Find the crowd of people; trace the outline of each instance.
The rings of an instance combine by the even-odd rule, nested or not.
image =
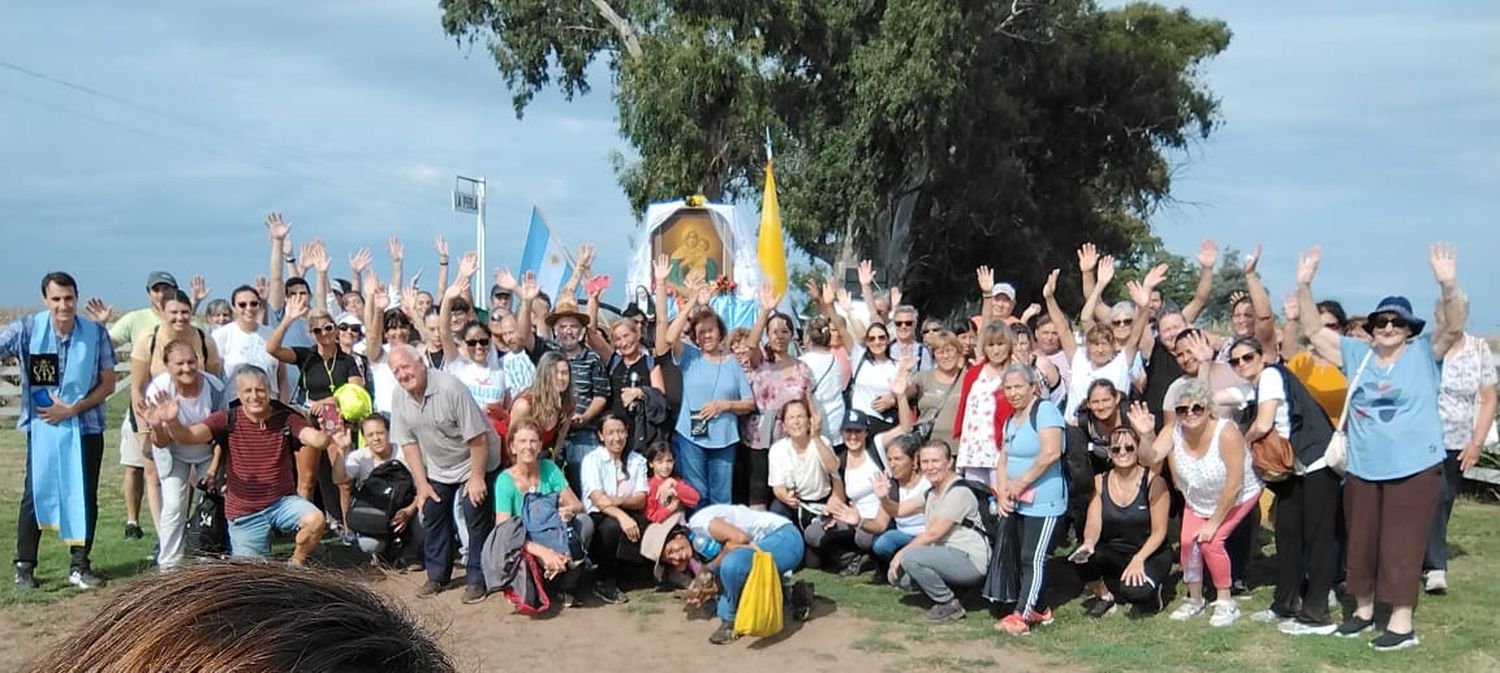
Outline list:
[[[73,550],[68,582],[85,589],[103,582],[89,566],[103,453],[103,401],[115,388],[116,350],[130,352],[129,405],[120,448],[129,537],[141,537],[140,502],[146,501],[164,572],[221,540],[233,557],[267,557],[276,534],[292,537],[291,564],[302,565],[329,534],[356,545],[376,562],[425,573],[421,596],[446,591],[461,567],[465,604],[502,590],[524,613],[555,601],[621,603],[632,565],[700,597],[716,596],[714,643],[729,642],[753,550],[769,553],[779,573],[807,567],[898,586],[929,599],[928,620],[960,620],[982,596],[1002,633],[1023,634],[1053,621],[1054,554],[1064,548],[1084,585],[1083,611],[1101,619],[1120,608],[1225,626],[1241,620],[1240,601],[1266,503],[1273,503],[1275,590],[1272,602],[1248,616],[1292,635],[1358,636],[1379,626],[1370,646],[1388,651],[1418,644],[1412,613],[1419,593],[1447,590],[1446,524],[1461,471],[1473,465],[1496,412],[1496,370],[1486,341],[1464,332],[1468,303],[1457,287],[1454,249],[1434,244],[1427,259],[1441,292],[1430,328],[1404,296],[1389,296],[1360,318],[1311,291],[1320,251],[1305,251],[1279,321],[1251,254],[1224,334],[1196,324],[1212,290],[1217,246],[1200,247],[1198,284],[1185,305],[1161,292],[1167,265],[1140,270],[1114,304],[1116,261],[1087,244],[1078,251],[1083,311],[1069,315],[1058,292],[1060,269],[1037,281],[1042,301],[1020,309],[1016,287],[978,268],[979,314],[949,323],[903,302],[898,288],[876,289],[873,265],[859,264],[860,300],[831,282],[807,283],[808,311],[800,318],[781,312],[784,298],[763,287],[753,325],[731,329],[709,304],[718,287],[700,274],[677,277],[665,256],[654,260],[653,298],[606,322],[590,245],[580,248],[572,275],[554,299],[531,275],[496,270],[487,296],[474,292],[477,255],[462,253],[452,273],[446,242],[436,239],[440,273],[433,293],[403,275],[403,242],[389,238],[390,277],[379,278],[367,248],[349,254],[349,279],[331,278],[331,255],[317,238],[294,247],[290,225],[273,212],[267,219],[269,271],[217,300],[196,276],[185,293],[167,271],[147,276],[147,307],[120,316],[97,299],[80,306],[77,282],[61,271],[41,280],[46,309],[0,330],[0,356],[21,359],[28,474],[18,526],[15,584],[34,588],[40,528],[58,526]],[[785,588],[794,617],[809,616],[813,589],[800,581]],[[217,501],[223,533],[189,514]],[[1340,591],[1353,606],[1346,617],[1329,610]],[[1386,623],[1375,624],[1375,603],[1393,606]]]

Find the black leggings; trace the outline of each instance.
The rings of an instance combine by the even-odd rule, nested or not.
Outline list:
[[[1118,602],[1160,608],[1161,594],[1168,579],[1173,561],[1170,545],[1164,542],[1142,565],[1147,578],[1147,583],[1142,585],[1126,585],[1120,578],[1140,548],[1128,544],[1105,542],[1098,545],[1089,561],[1078,567],[1079,577],[1086,583],[1102,579]]]
[[[625,535],[619,520],[610,514],[595,511],[589,515],[593,521],[593,534],[589,549],[589,558],[594,564],[594,576],[601,584],[612,585],[617,582],[619,562],[640,559],[639,542],[632,542]],[[641,511],[623,510],[636,522],[639,531],[643,534],[649,522]]]

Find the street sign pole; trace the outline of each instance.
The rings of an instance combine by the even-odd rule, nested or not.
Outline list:
[[[453,195],[453,207],[456,212],[472,213],[476,215],[476,229],[475,236],[478,267],[472,282],[473,291],[476,299],[488,290],[484,281],[486,269],[485,251],[486,247],[485,228],[485,194],[486,182],[484,177],[472,178],[457,175]]]

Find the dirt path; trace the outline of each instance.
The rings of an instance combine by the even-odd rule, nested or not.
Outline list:
[[[842,613],[830,600],[819,599],[811,622],[791,622],[780,636],[764,639],[745,638],[724,647],[706,642],[716,623],[706,619],[690,619],[670,592],[632,591],[629,605],[569,608],[550,618],[535,619],[512,614],[510,604],[497,594],[475,607],[460,604],[460,591],[450,590],[431,600],[414,597],[422,575],[395,573],[369,578],[370,587],[407,606],[435,634],[464,672],[526,669],[548,660],[585,662],[590,673],[655,669],[723,673],[778,671],[787,673],[908,672],[987,668],[1003,664],[1009,670],[1063,672],[1071,670],[1032,653],[1000,648],[995,641],[912,640],[899,637],[900,625],[877,624]],[[49,605],[13,605],[0,610],[0,671],[15,671],[69,633],[72,627],[94,616],[118,587],[109,587],[99,595],[81,596]]]

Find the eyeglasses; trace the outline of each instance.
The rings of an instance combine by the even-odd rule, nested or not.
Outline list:
[[[472,347],[477,347],[487,345],[490,343],[488,339],[465,339],[464,342],[467,346]]]
[[[1178,416],[1196,416],[1201,415],[1206,412],[1206,407],[1201,404],[1196,403],[1189,405],[1180,405],[1175,407],[1174,410]]]
[[[1399,329],[1406,328],[1411,324],[1402,317],[1394,315],[1382,314],[1368,318],[1368,325],[1374,329],[1380,329],[1389,326],[1393,326]]]
[[[246,309],[252,309],[260,307],[260,302],[258,301],[236,302],[235,306],[239,308]]]
[[[1134,453],[1137,447],[1133,444],[1120,444],[1110,446],[1109,451],[1112,454]]]
[[[898,327],[911,327],[916,325],[915,321],[909,320],[897,320],[892,323]]]
[[[1133,325],[1133,318],[1126,318],[1122,319],[1116,319],[1111,321],[1111,325],[1116,327],[1129,326]]]
[[[345,324],[343,325],[339,325],[338,329],[341,331],[356,332],[362,331],[362,327],[358,325],[350,324]]]
[[[335,326],[331,324],[327,324],[319,327],[313,327],[309,328],[310,332],[316,335],[331,333],[335,330]]]
[[[1230,356],[1229,360],[1232,365],[1239,365],[1248,364],[1256,358],[1259,354],[1252,350],[1239,356]]]

